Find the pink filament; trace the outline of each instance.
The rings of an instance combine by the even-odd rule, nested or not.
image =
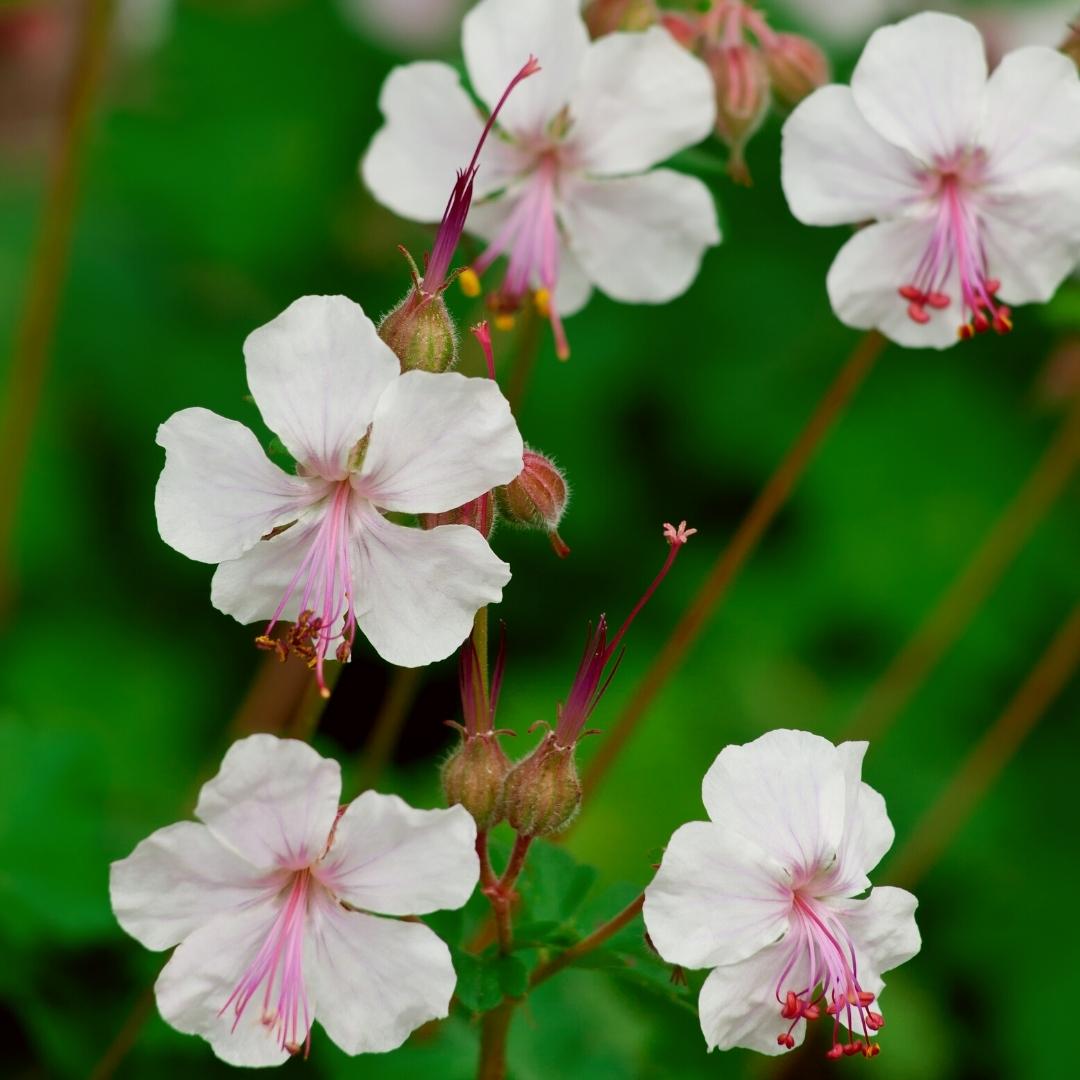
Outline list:
[[[303,974],[303,951],[310,873],[304,869],[293,876],[289,894],[253,961],[220,1011],[220,1016],[232,1007],[234,1015],[232,1030],[235,1031],[245,1010],[261,986],[265,986],[262,998],[262,1024],[279,1035],[281,1048],[296,1054],[302,1046],[306,1055],[310,1046],[311,1015]]]

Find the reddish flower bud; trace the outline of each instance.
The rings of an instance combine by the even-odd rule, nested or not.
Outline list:
[[[532,837],[554,835],[567,827],[576,815],[581,805],[582,790],[574,759],[574,745],[562,746],[557,743],[554,734],[549,734],[526,758],[514,765],[505,780],[504,792],[506,817],[512,827],[522,835]]]
[[[509,522],[524,528],[538,529],[547,533],[557,553],[564,556],[570,553],[556,532],[568,502],[568,488],[562,472],[547,457],[526,448],[523,458],[524,466],[518,477],[509,484],[496,489],[495,494],[500,513]]]
[[[447,805],[463,805],[475,819],[479,830],[491,829],[504,818],[504,784],[511,765],[494,732],[486,732],[476,735],[465,735],[462,742],[442,767],[441,779]]]
[[[441,294],[427,295],[414,287],[395,308],[384,317],[378,328],[379,335],[399,359],[403,371],[418,370],[433,372],[445,372],[457,363],[457,336],[454,324]]]
[[[764,45],[764,59],[775,96],[782,104],[793,107],[815,90],[829,82],[831,75],[828,59],[820,48],[807,38],[792,34],[775,34]]]
[[[730,148],[729,172],[733,180],[744,185],[752,182],[744,157],[745,145],[761,126],[770,108],[770,80],[765,61],[758,49],[744,41],[736,44],[716,44],[707,46],[703,57],[712,74],[716,90],[717,110],[716,133]]]
[[[420,514],[420,523],[423,529],[432,529],[442,525],[457,524],[467,525],[477,530],[486,539],[490,538],[495,522],[494,503],[491,493],[486,493],[480,497],[452,510],[433,514]]]

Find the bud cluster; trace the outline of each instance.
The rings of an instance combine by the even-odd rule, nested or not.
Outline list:
[[[650,21],[663,25],[679,43],[702,58],[715,83],[717,109],[716,134],[729,147],[729,173],[736,182],[750,184],[750,174],[745,161],[745,146],[761,126],[774,105],[784,109],[791,108],[830,79],[829,63],[822,49],[804,36],[773,31],[764,13],[748,0],[711,0],[704,12],[660,11],[655,4],[639,0],[595,0],[589,7],[588,22],[596,35],[617,30],[640,29]]]

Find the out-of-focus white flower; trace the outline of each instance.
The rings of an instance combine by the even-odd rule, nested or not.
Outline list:
[[[911,7],[909,0],[776,0],[775,6],[803,23],[825,39],[840,45],[857,43],[865,39],[866,35],[898,12]]]
[[[468,6],[468,0],[338,0],[338,5],[349,22],[361,32],[385,45],[410,54],[420,54],[445,49],[455,40],[463,16]]]
[[[715,119],[713,88],[706,68],[657,27],[643,33],[617,33],[590,44],[577,0],[483,0],[464,18],[463,49],[472,87],[491,109],[528,56],[536,55],[542,70],[515,90],[498,118],[501,139],[489,141],[475,184],[476,199],[466,228],[489,242],[472,269],[482,274],[500,255],[509,258],[505,280],[492,301],[496,311],[511,313],[532,293],[550,319],[560,353],[568,352],[560,318],[584,307],[594,284],[615,299],[638,303],[666,302],[685,290],[696,275],[704,250],[719,241],[715,210],[707,188],[695,178],[652,166],[707,135]],[[477,139],[484,121],[451,67],[421,62],[392,71],[379,99],[385,122],[361,162],[364,180],[378,199],[395,212],[418,221],[438,222],[458,163]]]
[[[873,222],[848,241],[830,268],[827,285],[834,312],[848,326],[878,329],[902,345],[944,347],[990,328],[1002,333],[1011,328],[1011,304],[1047,301],[1075,264],[1080,234],[1080,83],[1074,63],[1054,50],[1035,46],[1008,55],[989,78],[982,40],[974,26],[953,16],[925,12],[874,33],[857,64],[850,88],[834,85],[817,90],[798,107],[784,126],[782,182],[792,213],[807,225]]]
[[[882,974],[916,955],[921,942],[914,916],[916,898],[900,888],[877,887],[864,899],[855,899],[869,887],[868,875],[892,844],[894,833],[881,796],[860,779],[866,743],[834,744],[802,731],[777,730],[743,746],[727,746],[703,779],[703,800],[711,821],[685,824],[672,836],[657,874],[645,893],[644,917],[650,938],[664,960],[690,968],[713,968],[699,995],[700,1022],[710,1049],[742,1047],[776,1055],[802,1042],[807,1022],[830,1015],[834,1030],[830,1057],[878,1051],[872,1035],[885,1024],[877,1002],[884,985]],[[840,1025],[849,1031],[847,1042],[841,1038]]]
[[[203,786],[195,813],[202,823],[181,822],[155,832],[110,869],[112,909],[123,928],[150,950],[176,949],[156,982],[155,993],[161,1016],[177,1030],[206,1038],[219,1058],[238,1066],[272,1066],[309,1047],[312,1022],[317,1019],[330,1038],[348,1054],[394,1050],[421,1024],[446,1015],[456,978],[447,946],[426,926],[385,916],[417,915],[464,905],[479,879],[474,821],[462,807],[424,811],[411,808],[399,798],[368,791],[339,811],[341,768],[303,743],[263,734],[239,741],[230,748],[216,777]]]
[[[244,623],[269,619],[262,647],[295,651],[317,667],[321,686],[323,661],[334,643],[338,660],[348,659],[357,625],[385,660],[403,666],[420,666],[448,656],[467,635],[477,608],[498,601],[511,573],[476,530],[460,524],[423,530],[392,523],[383,511],[417,514],[449,511],[516,477],[523,467],[523,444],[507,403],[493,380],[418,371],[405,372],[359,306],[343,297],[304,297],[248,337],[244,347],[249,387],[264,419],[300,466],[293,476],[271,463],[249,428],[197,407],[178,412],[160,427],[157,440],[168,452],[155,497],[159,530],[166,542],[190,558],[219,565],[212,582],[213,605]],[[297,624],[285,640],[270,640],[269,633],[280,619]]]

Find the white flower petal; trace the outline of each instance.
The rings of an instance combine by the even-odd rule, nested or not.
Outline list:
[[[720,242],[715,206],[708,190],[700,180],[666,169],[657,169],[638,177],[576,182],[567,193],[560,212],[570,246],[591,280],[613,299],[634,303],[664,303],[682,294],[696,278],[705,249]]]
[[[222,563],[214,573],[211,584],[211,602],[215,608],[244,624],[271,619],[313,543],[323,515],[320,511],[307,517],[273,538],[258,543],[239,558]],[[293,592],[280,617],[287,621],[295,621],[299,615],[302,589]]]
[[[832,875],[837,894],[852,896],[865,890],[869,885],[868,875],[892,846],[896,834],[888,816],[884,798],[878,792],[861,780],[862,761],[868,744],[864,742],[845,742],[836,748],[844,764],[846,791],[845,821],[840,853]]]
[[[170,546],[190,558],[211,563],[237,558],[275,527],[292,520],[313,497],[310,483],[288,474],[270,462],[251,430],[202,408],[188,408],[176,413],[158,429],[156,442],[166,450],[166,462],[156,488],[155,505],[159,533]]]
[[[1068,57],[1052,49],[1040,47],[1027,47],[1009,54],[993,72],[986,87],[986,113],[980,143],[986,154],[989,186],[1000,191],[1003,200],[1015,190],[1040,187],[1038,173],[1045,169],[1076,168],[1080,165],[1080,86],[1075,63]]]
[[[899,213],[907,203],[921,199],[918,162],[905,151],[886,141],[869,125],[857,108],[850,88],[832,84],[819,89],[802,101],[784,124],[782,148],[782,184],[790,210],[797,219],[807,225],[829,225],[861,222]]]
[[[122,928],[147,948],[155,950],[168,949],[223,911],[243,905],[275,885],[267,881],[267,876],[233,850],[224,846],[206,826],[192,822],[181,822],[159,830],[139,843],[130,855],[110,866],[110,896],[113,912]]]
[[[716,119],[715,87],[706,65],[676,43],[667,31],[656,26],[642,33],[614,33],[601,38],[587,50],[581,76],[571,99],[570,108],[573,124],[568,140],[577,148],[582,166],[589,174],[606,176],[640,172],[707,137]]]
[[[776,998],[776,983],[785,966],[788,951],[784,942],[779,942],[736,964],[718,967],[707,977],[699,996],[699,1013],[702,1030],[710,1050],[743,1047],[771,1056],[787,1052],[777,1042],[777,1035],[786,1030],[790,1022],[781,1017],[781,1007]],[[801,1019],[791,1031],[795,1044],[801,1045],[807,1024]],[[794,970],[790,979],[797,985],[803,985]],[[800,961],[798,967],[805,971],[805,962]]]
[[[307,296],[294,301],[281,315],[249,335],[244,345],[249,388],[268,426],[275,432],[296,459],[328,480],[345,477],[349,453],[366,431],[380,395],[400,372],[399,361],[379,338],[374,325],[359,305],[342,296]]]
[[[164,1020],[178,1031],[207,1038],[217,1056],[231,1065],[250,1067],[277,1065],[289,1058],[276,1033],[262,1023],[261,991],[247,1006],[233,1031],[235,1014],[232,1008],[222,1011],[267,936],[282,902],[280,898],[223,914],[190,935],[177,948],[154,985],[158,1008]]]
[[[489,108],[494,108],[512,79],[532,54],[538,59],[542,70],[517,86],[500,112],[500,126],[518,135],[538,136],[569,101],[589,46],[587,31],[579,11],[579,0],[482,0],[464,17],[462,42],[465,61],[472,86]]]
[[[361,163],[362,178],[377,200],[400,216],[423,222],[440,222],[459,170],[466,168],[485,124],[453,68],[438,62],[418,62],[391,70],[380,92],[379,106],[386,123],[375,135]],[[486,142],[474,186],[474,197],[479,198],[502,187],[524,165],[518,150],[495,135]]]
[[[972,147],[982,121],[987,67],[983,41],[977,29],[963,19],[934,12],[924,12],[873,33],[852,75],[851,86],[857,106],[871,126],[886,139],[930,164]]]
[[[411,370],[392,382],[380,399],[374,415],[369,446],[355,486],[382,508],[413,513],[436,513],[453,509],[518,476],[523,466],[523,443],[509,406],[495,381],[484,378],[467,378],[453,371],[441,374]]]
[[[560,244],[559,267],[558,279],[554,296],[555,311],[562,317],[568,317],[580,311],[585,307],[592,295],[592,285],[581,263],[563,239]]]
[[[387,915],[423,914],[442,909],[455,909],[464,905],[474,890],[479,876],[479,864],[475,849],[476,824],[464,807],[430,810],[414,809],[396,796],[366,791],[350,804],[336,824],[332,848],[317,870],[317,875],[338,898],[364,910]]]
[[[943,291],[953,299],[948,308],[932,311],[930,321],[923,325],[909,318],[907,302],[899,296],[898,290],[912,279],[930,240],[933,227],[933,219],[904,218],[871,225],[856,232],[840,251],[829,270],[826,283],[831,304],[836,315],[845,325],[864,330],[876,328],[892,340],[905,347],[945,349],[958,341],[958,329],[965,320],[956,298],[961,295],[956,273]]]
[[[350,912],[327,900],[313,903],[305,969],[318,1004],[318,1022],[345,1053],[384,1052],[400,1046],[412,1031],[428,1021],[447,1016],[456,978],[448,948],[429,928],[421,924],[374,917],[358,912]]]
[[[703,780],[703,799],[710,818],[724,829],[734,831],[764,850],[791,872],[831,865],[839,849],[844,823],[846,787],[842,760],[829,740],[803,731],[774,730],[745,745],[725,746]]]
[[[874,993],[878,992],[882,974],[908,961],[921,950],[921,938],[915,919],[918,902],[915,896],[903,889],[886,886],[873,888],[867,899],[836,902],[832,905],[841,915],[855,950],[860,981],[868,984]]]
[[[217,775],[202,786],[195,814],[221,839],[258,867],[300,869],[316,861],[325,849],[337,812],[341,789],[340,767],[336,761],[324,758],[306,743],[259,733],[236,742],[228,749]]]
[[[445,525],[429,531],[398,526],[372,511],[365,515],[362,528],[355,539],[356,612],[358,625],[384,660],[402,667],[422,666],[449,656],[468,635],[476,611],[483,605],[500,602],[503,586],[510,580],[510,568],[494,554],[480,533],[466,525]]]
[[[667,847],[659,870],[645,893],[644,918],[651,940],[665,961],[692,968],[711,967],[743,960],[785,934],[790,926],[791,894],[782,884],[783,870],[756,846],[721,825],[711,822],[692,822],[677,829]]]

